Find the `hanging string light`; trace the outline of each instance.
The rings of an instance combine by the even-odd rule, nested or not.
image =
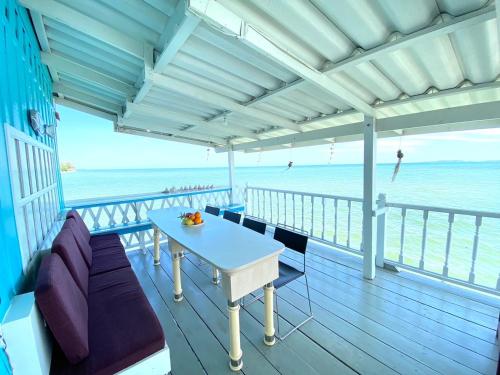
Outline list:
[[[206,161],[208,161],[210,156],[211,149],[209,148],[207,148],[206,151],[207,152],[206,157]]]
[[[328,164],[331,164],[333,159],[334,154],[334,150],[335,142],[334,139],[330,145],[330,151]]]

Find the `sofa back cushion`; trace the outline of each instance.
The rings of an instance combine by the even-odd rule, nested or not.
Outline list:
[[[75,210],[72,210],[67,213],[66,218],[73,218],[76,222],[86,241],[86,242],[90,242],[90,238],[91,236],[89,231],[87,227],[79,213]]]
[[[52,247],[52,253],[55,253],[59,255],[68,269],[71,275],[83,294],[87,299],[88,289],[89,269],[79,249],[72,232],[69,228],[66,228],[61,230],[53,242]]]
[[[35,290],[35,296],[37,304],[55,339],[70,363],[75,364],[86,358],[89,354],[88,333],[88,307],[87,302],[81,291],[76,284],[62,260],[57,254],[50,254],[43,259],[39,270]]]
[[[72,233],[79,249],[89,269],[92,263],[92,249],[78,225],[76,221],[73,217],[69,217],[65,222],[62,229],[69,229]]]

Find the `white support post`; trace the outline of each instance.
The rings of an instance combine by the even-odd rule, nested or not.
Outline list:
[[[228,149],[228,171],[229,179],[230,197],[230,204],[234,204],[234,195],[235,197],[234,191],[235,187],[234,182],[234,152],[231,146]]]
[[[376,266],[384,268],[385,251],[385,247],[386,241],[385,242],[386,219],[386,211],[385,213],[386,205],[386,195],[381,193],[378,197],[377,204],[377,213],[378,211],[377,220],[377,241],[376,262]]]
[[[377,238],[376,229],[376,217],[375,213],[376,203],[375,194],[376,190],[375,186],[376,156],[376,123],[373,117],[365,115],[364,122],[364,176],[363,199],[363,266],[363,276],[367,279],[374,279],[375,275],[375,261]]]

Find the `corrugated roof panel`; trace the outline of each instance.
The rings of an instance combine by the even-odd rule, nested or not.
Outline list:
[[[60,2],[94,19],[104,23],[124,33],[137,39],[146,41],[153,45],[156,44],[163,29],[164,25],[168,21],[168,16],[156,10],[144,2],[140,3],[136,2],[108,1],[106,5],[103,1],[89,1],[57,0]]]
[[[222,49],[229,54],[252,65],[284,82],[291,82],[298,78],[298,77],[282,67],[278,64],[264,56],[256,52],[244,45],[234,37],[228,36],[216,31],[204,23],[203,23],[195,29],[193,35],[204,41],[213,45],[220,49]]]
[[[494,19],[487,22],[473,26],[473,27],[457,31],[451,34],[451,38],[460,59],[464,72],[464,77],[474,83],[488,82],[494,80],[500,73],[500,59],[499,44],[497,26],[497,20]]]

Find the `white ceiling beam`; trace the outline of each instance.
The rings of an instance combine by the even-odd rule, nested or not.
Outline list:
[[[500,0],[497,0],[495,1],[496,7],[495,6],[496,10],[497,26],[498,35],[498,39],[500,42]]]
[[[116,114],[120,115],[122,111],[120,105],[107,101],[105,98],[101,97],[81,91],[81,89],[59,83],[53,83],[53,92],[61,94],[66,98],[70,98],[80,103],[89,105],[90,107],[106,111],[110,113]]]
[[[171,77],[152,72],[151,77],[154,84],[167,90],[174,91],[180,94],[191,97],[215,107],[227,109],[257,119],[262,122],[271,126],[278,126],[300,132],[302,128],[292,121],[270,113],[261,111],[253,108],[246,107],[240,104],[235,100],[228,98],[224,96]]]
[[[87,104],[83,104],[79,102],[74,101],[71,99],[59,97],[55,96],[54,99],[57,105],[61,105],[72,108],[76,110],[90,114],[111,121],[116,122],[118,118],[116,114],[111,113],[104,110],[91,107]]]
[[[496,127],[500,127],[500,102],[483,103],[465,106],[448,108],[393,117],[377,119],[377,131],[381,137],[396,137],[403,130],[405,135],[424,134],[428,133],[482,129]],[[317,140],[323,140],[327,138],[335,138],[335,142],[345,142],[363,139],[363,121],[349,124],[278,137],[257,141],[238,144],[232,147],[236,151],[255,149],[262,149],[287,144],[298,146],[306,142]],[[216,151],[224,152],[227,148],[221,148]]]
[[[186,1],[182,0],[178,0],[175,10],[165,27],[160,39],[160,43],[163,47],[155,62],[154,71],[162,74],[166,67],[173,59],[179,50],[184,44],[198,25],[200,21],[200,19],[189,12],[187,12]]]
[[[161,35],[159,44],[162,45],[162,51],[155,57],[155,53],[152,46],[145,47],[145,62],[142,74],[138,82],[139,89],[133,100],[134,103],[140,103],[147,95],[153,86],[153,82],[150,78],[151,71],[162,73],[175,56],[179,50],[184,44],[199,23],[200,19],[187,12],[185,0],[179,0]]]
[[[74,62],[61,56],[44,52],[41,52],[41,59],[42,63],[60,72],[74,76],[84,81],[103,88],[107,91],[109,91],[123,95],[127,97],[132,97],[136,91],[134,87],[117,79],[87,67]]]
[[[170,134],[212,143],[221,145],[225,145],[227,142],[223,137],[219,137],[214,135],[201,133],[197,132],[187,132],[181,129],[175,128],[176,125],[167,121],[152,121],[140,119],[136,120],[132,119],[126,119],[119,117],[118,121],[118,125],[125,126],[133,127],[139,129],[143,129],[150,132],[156,131],[162,133]]]
[[[483,8],[449,20],[430,26],[387,43],[348,58],[337,63],[327,63],[322,73],[334,73],[343,71],[349,68],[364,62],[370,61],[378,57],[395,50],[409,47],[416,43],[435,38],[439,36],[449,34],[461,29],[485,22],[495,17],[495,8],[492,4]],[[269,91],[263,95],[243,104],[246,106],[252,106],[272,97],[285,95],[288,90],[295,89],[300,89],[306,82],[302,77],[295,81],[277,89]],[[210,121],[215,120],[229,114],[230,110],[210,118]],[[500,12],[500,6],[496,5],[496,13]],[[500,35],[500,22],[496,22],[499,30]],[[496,0],[498,5],[500,0]]]
[[[133,103],[127,102],[123,117],[126,119],[131,117],[134,114],[147,116],[166,121],[170,120],[182,124],[211,129],[215,132],[219,131],[222,132],[228,136],[236,136],[254,139],[260,139],[256,133],[247,130],[232,126],[226,126],[214,123],[210,123],[200,117],[169,110],[161,107]]]
[[[373,115],[374,111],[372,107],[347,89],[318,70],[295,57],[285,50],[279,47],[279,44],[274,41],[271,35],[265,35],[247,23],[241,18],[230,11],[219,3],[212,0],[198,0],[189,2],[189,9],[195,14],[211,23],[218,25],[220,28],[240,38],[242,42],[284,67],[295,74],[301,77],[306,81],[328,92],[342,102],[347,104],[365,114]]]
[[[42,16],[39,12],[31,11],[31,17],[37,38],[39,42],[42,51],[49,53],[51,53],[51,49],[49,43]],[[53,81],[56,82],[60,80],[57,70],[54,68],[49,66],[48,68]]]
[[[109,26],[79,12],[63,4],[53,0],[19,0],[20,4],[31,11],[37,12],[45,16],[56,20],[84,34],[88,35],[138,58],[142,59],[144,54],[143,48],[143,44],[139,41]]]
[[[127,126],[119,126],[115,126],[115,131],[120,133],[127,134],[143,136],[152,138],[178,142],[192,144],[207,147],[215,147],[218,145],[213,143],[205,141],[201,141],[196,139],[193,139],[186,137],[177,136],[172,134],[155,131],[148,131],[144,129]]]

